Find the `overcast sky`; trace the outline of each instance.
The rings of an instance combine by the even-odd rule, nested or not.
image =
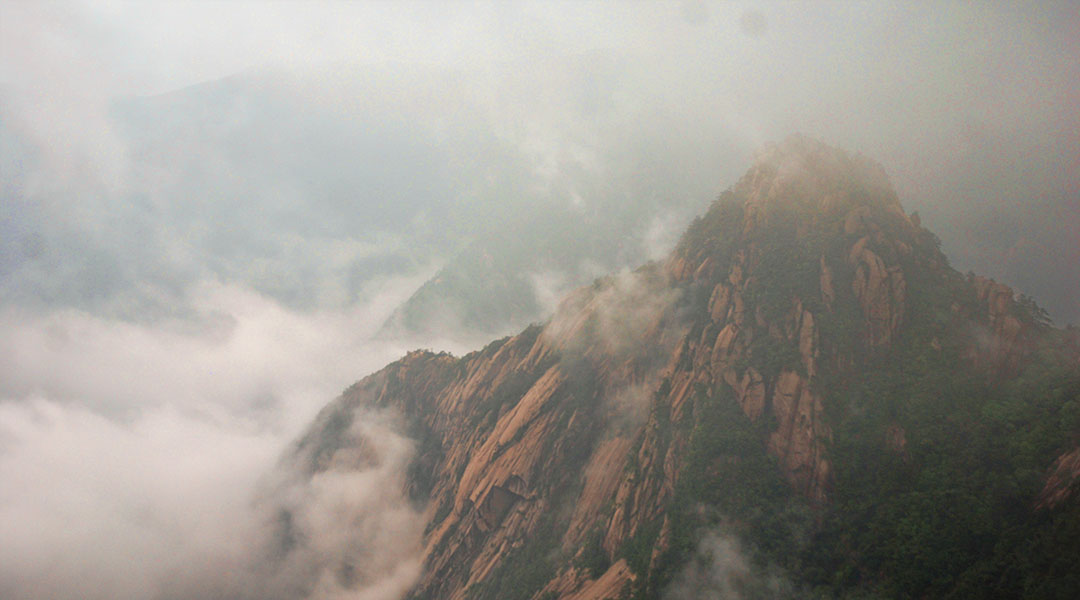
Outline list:
[[[0,541],[0,595],[15,598],[198,598],[229,587],[209,564],[246,565],[245,543],[259,536],[249,500],[286,445],[341,388],[414,346],[466,350],[476,339],[369,340],[381,322],[457,251],[513,215],[627,208],[640,248],[626,256],[661,257],[687,216],[744,173],[758,147],[799,131],[882,163],[908,211],[917,210],[957,268],[994,276],[1046,305],[1059,325],[1080,322],[1080,14],[1078,3],[392,2],[49,2],[0,0]],[[397,497],[372,496],[369,482],[324,482],[336,496],[394,521],[405,542],[389,556],[408,567],[416,533]],[[371,587],[365,599],[392,600],[408,582],[409,569]],[[292,492],[315,525],[327,498],[310,489]],[[532,273],[550,306],[565,273]],[[334,539],[311,551],[310,566],[335,558],[318,555],[368,541]],[[379,429],[395,461],[404,464],[409,442]],[[389,468],[364,475],[383,487],[399,473]],[[580,273],[597,274],[596,259],[585,258]]]
[[[356,84],[356,69],[382,68],[430,79],[427,74],[457,74],[431,88],[458,103],[430,103],[411,113],[417,120],[459,118],[464,106],[483,112],[482,125],[540,163],[543,154],[600,155],[610,162],[640,160],[635,157],[612,157],[613,149],[642,142],[625,131],[654,127],[676,132],[643,155],[701,156],[708,141],[729,151],[707,157],[717,163],[679,175],[719,191],[746,168],[754,147],[798,131],[870,156],[884,164],[909,210],[919,210],[927,226],[940,235],[955,266],[1001,278],[1042,301],[1061,324],[1080,317],[1080,253],[1076,230],[1080,225],[1080,117],[1078,11],[1075,3],[1010,4],[611,2],[467,3],[463,2],[4,2],[0,20],[0,82],[23,102],[12,101],[4,119],[73,164],[113,184],[124,177],[123,157],[131,148],[108,119],[109,102],[121,97],[159,94],[243,72],[289,73],[307,80],[314,96]],[[399,102],[407,92],[384,97],[367,87],[373,101]]]

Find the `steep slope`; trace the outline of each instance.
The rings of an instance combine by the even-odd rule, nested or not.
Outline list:
[[[700,592],[717,581],[742,594],[906,597],[999,595],[1053,597],[1073,588],[1080,514],[1075,451],[1080,435],[1080,362],[1076,332],[1053,330],[1038,307],[1003,285],[952,271],[932,234],[904,211],[879,165],[797,136],[764,152],[748,173],[694,222],[668,260],[598,280],[565,299],[552,319],[462,358],[417,351],[351,387],[324,411],[285,461],[309,477],[323,470],[356,468],[374,459],[354,426],[372,411],[392,413],[416,444],[405,487],[411,500],[424,510],[423,568],[410,598],[650,598]],[[720,578],[692,578],[691,562],[719,561],[715,547],[745,548]]]

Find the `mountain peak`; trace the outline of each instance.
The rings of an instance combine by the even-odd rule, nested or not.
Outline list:
[[[758,152],[756,161],[732,188],[722,193],[705,214],[690,225],[668,262],[669,273],[677,280],[692,279],[714,281],[726,277],[726,266],[734,259],[737,273],[750,274],[760,261],[799,264],[801,273],[822,270],[825,288],[831,279],[829,263],[858,263],[863,253],[875,272],[874,281],[881,279],[886,265],[876,258],[885,255],[892,267],[898,267],[898,257],[919,254],[921,261],[934,270],[947,264],[933,236],[921,228],[916,218],[904,211],[883,167],[870,159],[838,149],[803,135],[792,135],[780,143],[768,145]],[[807,300],[806,285],[803,289],[802,300]],[[822,289],[823,301],[831,295]]]
[[[795,134],[776,144],[768,144],[759,151],[753,165],[734,187],[735,194],[743,199],[748,225],[769,221],[769,216],[778,212],[794,212],[795,216],[804,218],[839,217],[861,207],[887,211],[907,219],[885,170],[880,164],[859,154],[852,154],[800,134]]]

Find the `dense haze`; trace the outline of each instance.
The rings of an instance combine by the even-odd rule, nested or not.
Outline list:
[[[1060,325],[1080,322],[1080,19],[1073,2],[1038,6],[677,3],[51,3],[0,3],[0,540],[0,596],[15,598],[137,598],[267,594],[253,587],[269,532],[267,505],[301,506],[311,543],[278,576],[281,589],[320,579],[324,564],[377,554],[405,570],[368,574],[351,586],[372,600],[396,598],[409,581],[418,533],[400,498],[372,492],[392,486],[411,450],[388,417],[372,416],[366,434],[386,445],[387,462],[357,477],[293,484],[277,458],[323,405],[349,384],[415,346],[464,351],[548,314],[565,291],[598,275],[665,255],[687,222],[747,168],[756,149],[796,131],[868,156],[884,165],[908,211],[917,210],[957,268],[994,277],[1037,299]],[[470,287],[505,300],[504,312],[472,311]],[[332,516],[356,522],[355,537],[335,538]],[[420,312],[424,327],[387,327]],[[316,585],[319,598],[339,594],[336,582]],[[690,564],[686,579],[710,577]]]

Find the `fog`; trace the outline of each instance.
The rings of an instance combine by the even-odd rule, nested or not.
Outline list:
[[[416,516],[372,490],[393,482],[411,449],[387,417],[372,417],[366,435],[386,450],[371,472],[280,488],[280,456],[324,404],[351,383],[417,346],[460,353],[551,313],[566,292],[592,278],[665,256],[686,223],[747,168],[756,149],[797,131],[875,159],[886,168],[906,208],[938,235],[954,267],[994,277],[1035,298],[1060,325],[1080,321],[1080,16],[1074,2],[1016,5],[649,3],[102,2],[0,3],[0,540],[0,594],[6,598],[145,598],[253,594],[240,574],[256,570],[266,533],[265,494],[274,489],[305,518],[310,544],[287,563],[297,593],[330,598],[345,590],[375,600],[399,598],[412,575]],[[361,556],[388,535],[403,542],[392,556],[404,570],[343,581],[322,576],[345,551]],[[319,523],[343,504],[367,508],[355,523],[386,523],[389,529],[340,540]],[[401,320],[422,326],[386,329]]]
[[[807,593],[796,589],[776,567],[764,567],[753,564],[735,536],[725,533],[721,527],[704,532],[690,559],[664,590],[661,596],[666,600],[696,600],[702,598],[714,598],[718,600],[737,600],[747,598],[797,598]]]
[[[386,456],[371,469],[336,478],[332,472],[314,482],[273,489],[273,498],[259,501],[257,492],[292,472],[277,460],[322,406],[356,378],[400,356],[411,344],[363,341],[375,325],[418,284],[409,280],[383,282],[386,291],[373,301],[344,311],[299,314],[241,287],[213,286],[200,290],[194,303],[203,316],[196,330],[190,321],[160,321],[151,326],[103,318],[70,309],[38,314],[8,309],[0,317],[5,336],[0,345],[0,480],[0,525],[6,541],[0,553],[0,595],[11,598],[274,597],[239,583],[254,581],[272,528],[267,506],[296,501],[320,545],[293,571],[310,569],[341,554],[343,542],[318,534],[328,526],[319,522],[345,506],[388,528],[384,535],[396,535],[420,521],[405,507],[393,477],[400,477],[410,443],[376,420],[367,424],[377,448],[388,445]],[[291,573],[290,586],[305,583],[316,575]],[[380,539],[375,533],[357,528],[360,539]],[[387,560],[402,557],[380,543]],[[330,597],[328,583],[313,597]],[[442,346],[461,352],[463,347],[445,341]],[[293,590],[278,576],[279,590]],[[394,517],[407,522],[394,529]]]

